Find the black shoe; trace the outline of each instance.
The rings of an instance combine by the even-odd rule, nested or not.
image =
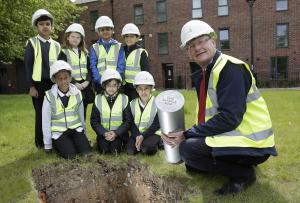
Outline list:
[[[186,164],[185,165],[186,169],[186,173],[190,175],[193,175],[202,173],[204,172],[200,170]]]
[[[229,181],[229,182],[225,184],[219,189],[214,192],[217,195],[233,195],[239,193],[247,188],[253,184],[256,180],[256,176],[255,175],[250,177],[247,180],[240,182]]]

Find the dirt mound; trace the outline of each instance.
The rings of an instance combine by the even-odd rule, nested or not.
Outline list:
[[[64,202],[77,203],[93,203],[112,202],[117,203],[122,202],[126,203],[155,202],[170,202],[187,201],[187,194],[192,191],[174,179],[162,177],[151,173],[146,166],[135,160],[130,160],[126,163],[120,164],[111,164],[103,160],[97,159],[92,160],[79,160],[71,162],[57,163],[46,165],[32,171],[35,186],[44,202],[51,203],[60,203]]]

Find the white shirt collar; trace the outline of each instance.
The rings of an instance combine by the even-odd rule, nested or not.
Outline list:
[[[79,55],[79,49],[77,48],[72,48],[72,49],[76,55]]]
[[[50,38],[47,40],[42,37],[39,35],[36,36],[40,39],[38,40],[40,40],[44,43],[48,41],[50,44],[52,39]]]
[[[68,96],[71,96],[70,91],[69,91],[66,93],[61,92],[58,87],[57,91],[60,97],[66,96],[70,97]]]

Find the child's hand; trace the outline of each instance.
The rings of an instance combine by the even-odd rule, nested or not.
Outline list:
[[[38,98],[39,95],[38,92],[34,86],[32,87],[30,87],[29,94],[31,97]]]
[[[136,146],[137,151],[140,151],[140,148],[144,138],[142,135],[140,135],[136,137],[135,148]]]
[[[75,85],[79,90],[83,90],[83,88],[81,84],[79,83],[75,83]]]
[[[85,82],[81,83],[82,88],[84,89],[88,86],[90,82],[88,81],[83,81]]]

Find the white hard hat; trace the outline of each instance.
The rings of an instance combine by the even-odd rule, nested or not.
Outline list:
[[[66,70],[70,72],[71,73],[72,73],[72,69],[70,65],[66,62],[62,60],[57,60],[59,61],[56,61],[51,65],[50,70],[50,77],[53,82],[55,82],[54,75],[55,77],[55,74],[62,70]]]
[[[77,23],[74,23],[72,24],[66,29],[65,33],[72,32],[76,32],[80,33],[84,38],[85,36],[85,32],[83,27],[81,27],[83,26]]]
[[[105,27],[109,27],[114,28],[114,25],[111,19],[107,16],[100,16],[97,20],[95,24],[95,31],[97,32],[99,28]]]
[[[120,81],[121,84],[122,80],[122,79],[118,71],[117,71],[113,69],[106,69],[103,73],[101,79],[101,84],[102,86],[104,82],[112,79],[116,79],[116,80]]]
[[[209,25],[205,22],[198,20],[191,20],[184,25],[181,30],[181,43],[182,43],[180,47],[183,48],[185,48],[186,44],[191,40],[197,37],[204,35],[211,35],[211,34],[215,35],[215,33],[211,26]]]
[[[150,85],[154,87],[155,85],[154,79],[152,75],[148,72],[146,71],[142,71],[140,72],[136,75],[134,80],[133,85],[135,88],[138,85]]]
[[[38,10],[33,14],[32,19],[32,26],[35,26],[36,20],[43,16],[46,16],[53,20],[54,19],[53,17],[47,10],[43,9],[40,9]]]
[[[129,23],[125,25],[122,30],[122,34],[121,35],[123,36],[127,34],[134,34],[140,36],[140,32],[138,28],[135,24],[131,23]]]

